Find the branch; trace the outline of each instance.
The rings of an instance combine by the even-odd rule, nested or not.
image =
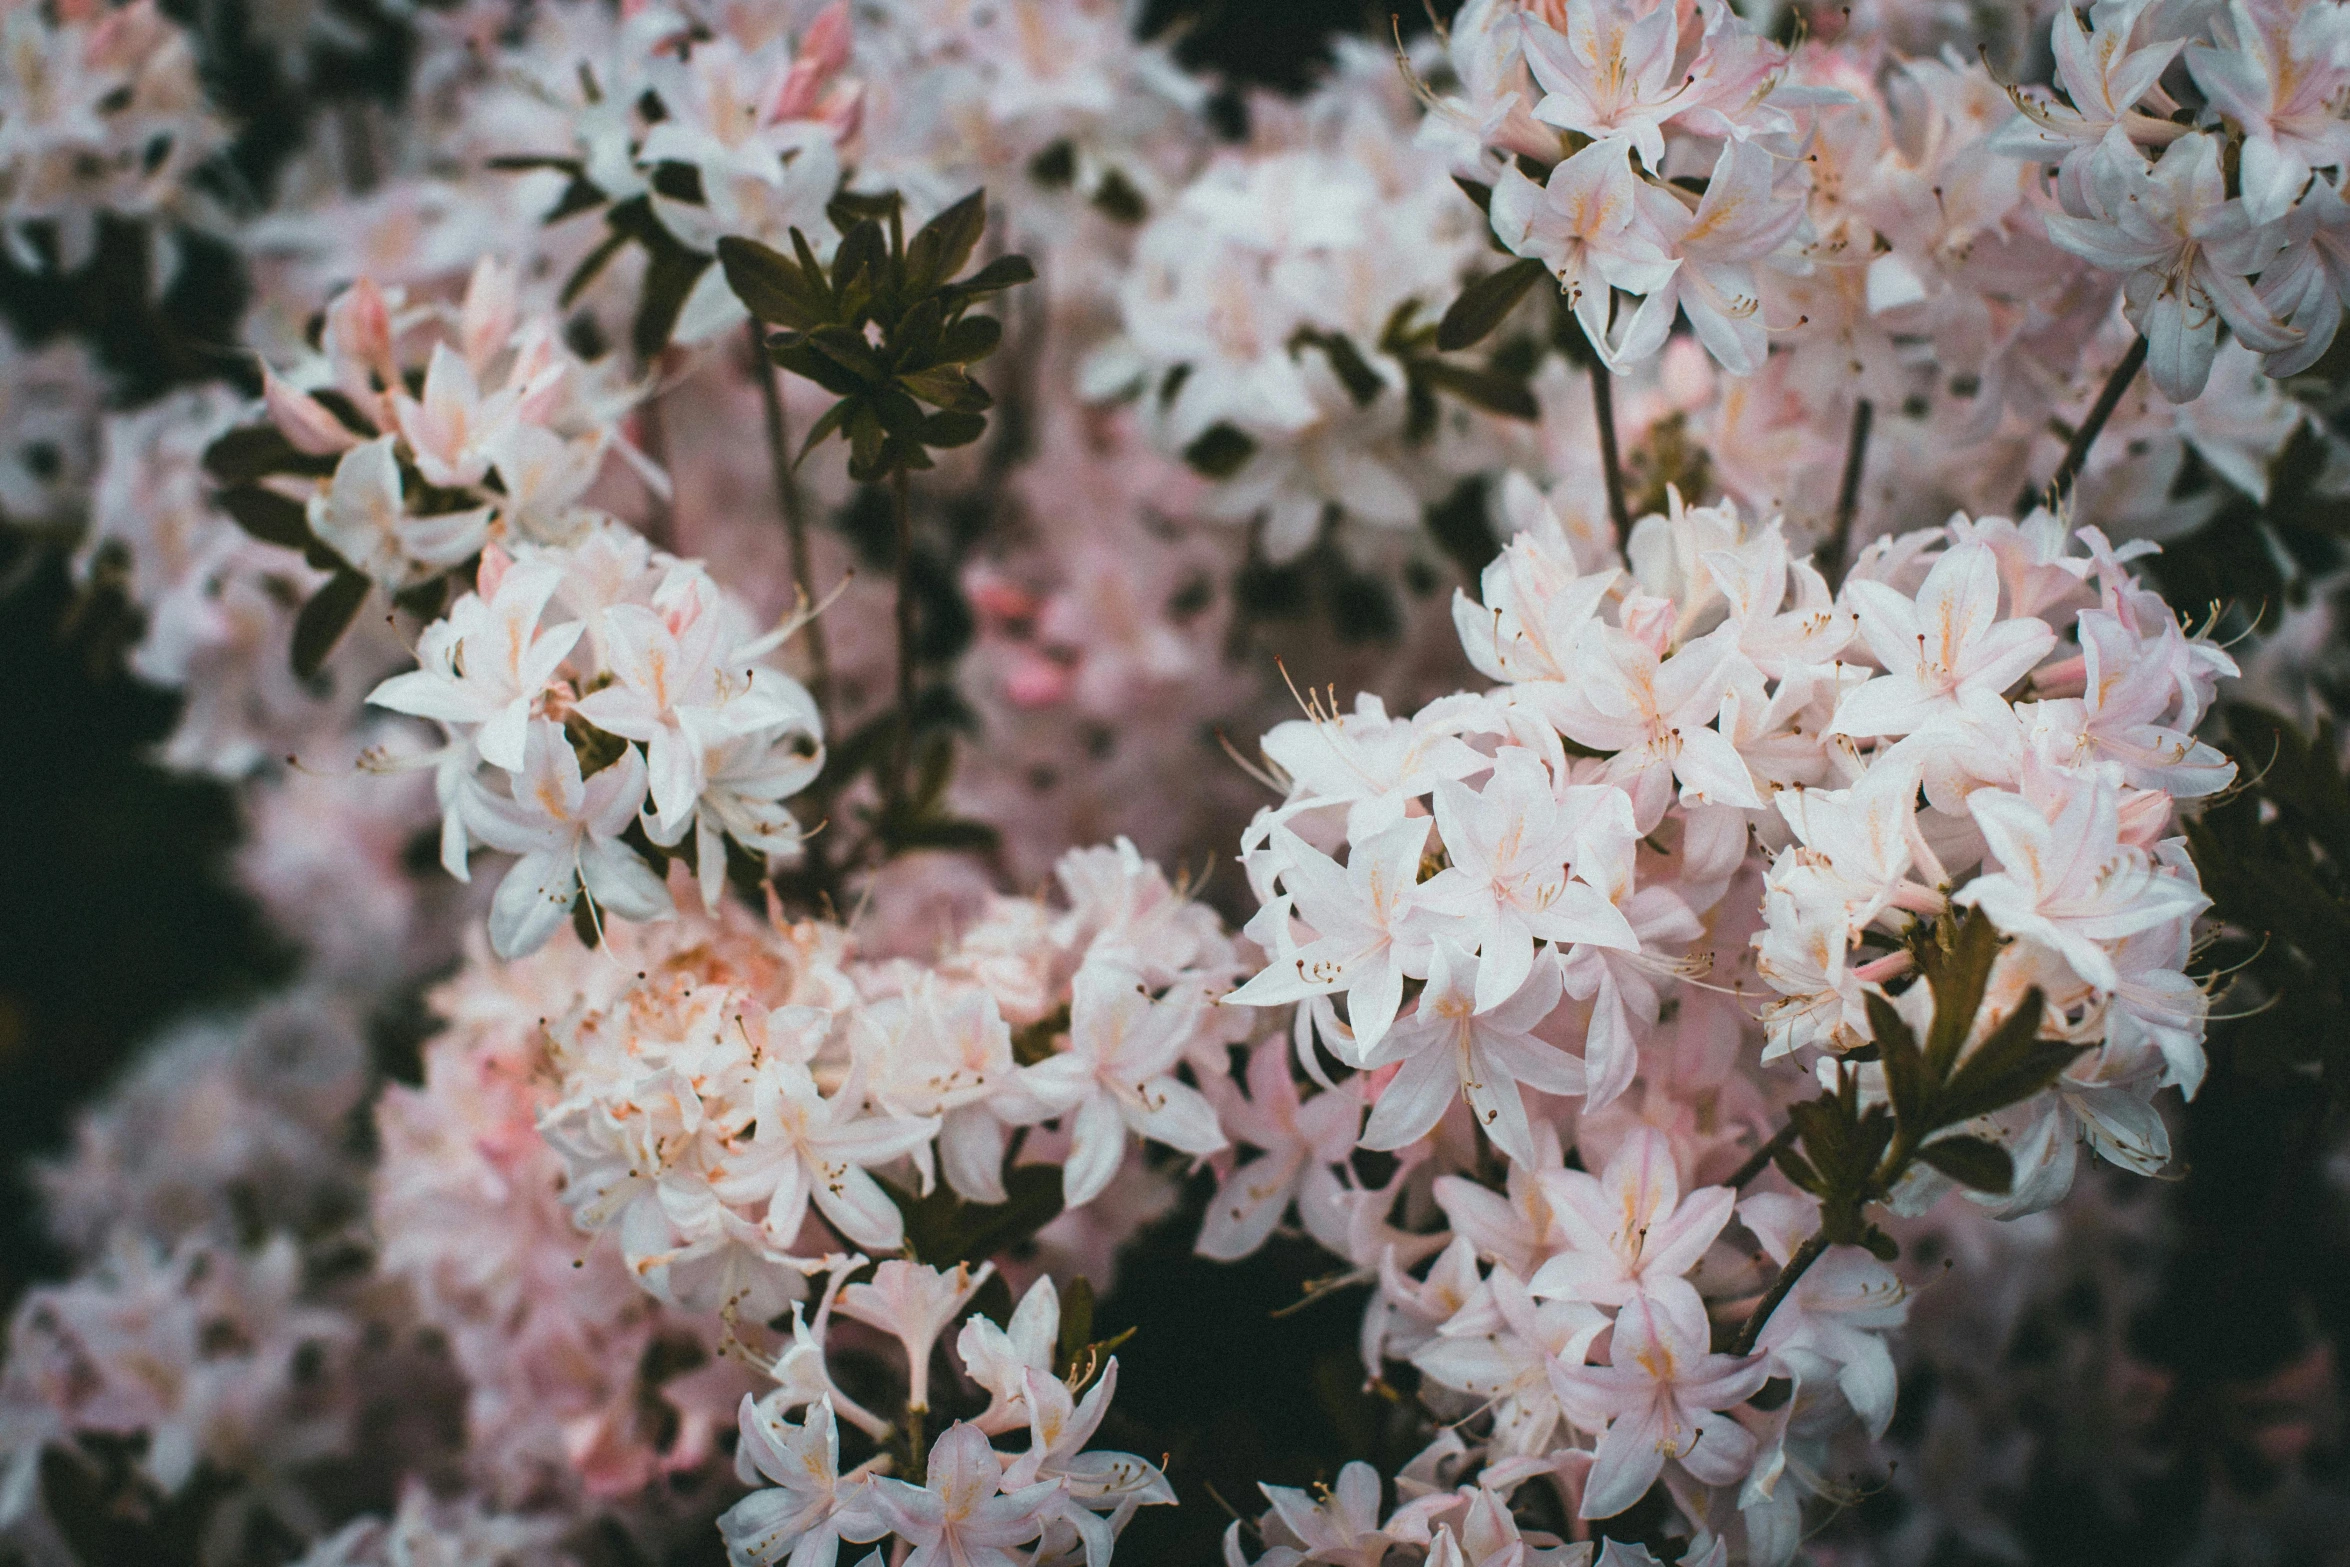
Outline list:
[[[1791,1292],[1806,1271],[1825,1251],[1830,1243],[1823,1229],[1804,1240],[1777,1276],[1753,1311],[1742,1325],[1728,1352],[1740,1358],[1753,1353],[1756,1342],[1772,1314]]]
[[[915,607],[912,589],[913,547],[907,471],[901,466],[891,473],[896,559],[895,628],[897,648],[896,694],[897,710],[889,774],[884,792],[885,802],[892,808],[903,804],[912,748],[916,697],[915,665],[916,643]]]
[[[2086,462],[2090,449],[2148,356],[2148,342],[2141,333],[2109,375],[2086,420],[2077,428],[2041,499],[2052,510],[2061,506]],[[2018,513],[2029,511],[2037,499],[2029,489],[2018,501]]]
[[[1627,550],[1631,525],[1623,482],[1612,398],[1612,375],[1594,348],[1589,372],[1609,509],[1619,550]]]
[[[1790,1122],[1759,1147],[1742,1163],[1725,1184],[1734,1190],[1740,1189],[1760,1175],[1772,1162],[1779,1151],[1792,1147],[1799,1134],[1796,1126]]]
[[[807,524],[790,454],[786,417],[776,370],[765,348],[763,325],[754,319],[747,324],[753,371],[761,392],[769,457],[777,503],[787,531],[793,580],[799,608],[816,604]],[[831,719],[831,678],[827,640],[821,616],[810,617],[803,629],[809,660],[809,690],[821,717]]]
[[[1873,402],[1862,396],[1854,404],[1833,523],[1821,565],[1831,591],[1838,587],[1853,553],[1851,533],[1856,518],[1869,441],[1873,425]]]

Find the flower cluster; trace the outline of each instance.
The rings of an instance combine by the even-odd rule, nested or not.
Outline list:
[[[540,1122],[565,1171],[564,1199],[582,1230],[613,1233],[630,1271],[654,1294],[681,1307],[765,1321],[799,1294],[800,1270],[842,1247],[893,1252],[908,1243],[902,1203],[940,1182],[967,1202],[1005,1204],[1008,1176],[1024,1166],[1059,1165],[1057,1205],[1077,1210],[1112,1191],[1140,1139],[1201,1158],[1224,1147],[1212,1104],[1178,1074],[1188,1061],[1203,1078],[1220,1076],[1224,1043],[1248,1023],[1210,1005],[1241,966],[1215,919],[1124,845],[1072,854],[1058,871],[1070,907],[1055,914],[1034,901],[995,897],[934,964],[858,961],[840,929],[805,920],[763,930],[731,910],[718,927],[656,938],[676,954],[664,961],[638,951],[636,977],[606,997],[583,995],[543,1022],[558,1092]]]
[[[172,226],[206,221],[213,216],[191,177],[228,142],[228,132],[199,85],[196,54],[187,33],[150,0],[130,5],[11,3],[0,23],[0,198],[6,209],[0,232],[14,264],[30,272],[80,270],[97,252],[102,220],[151,226],[150,287],[167,286],[179,268]]]
[[[2078,1380],[2137,1375],[2134,1320],[2172,1268],[2160,1176],[2205,1160],[2206,1075],[2338,1059],[2344,795],[2337,746],[2247,709],[2250,690],[2317,718],[2338,695],[2350,486],[2334,341],[2349,278],[2350,14],[2329,0],[2009,7],[1470,0],[1330,45],[1294,92],[1214,77],[1217,38],[1286,8],[1217,7],[1182,32],[1128,0],[475,0],[416,8],[209,0],[185,34],[152,5],[6,5],[0,81],[0,590],[53,592],[71,646],[177,698],[155,760],[230,792],[247,837],[226,866],[296,957],[282,993],[163,1033],[37,1180],[75,1275],[22,1296],[0,1383],[0,1531],[31,1560],[511,1564],[698,1558],[770,1567],[1066,1567],[1212,1552],[1228,1467],[1270,1507],[1224,1534],[1229,1567],[1777,1567],[1792,1561],[2022,1554],[2006,1477],[2154,1431]],[[2291,1025],[2249,1054],[2215,1036],[2227,974]],[[2275,1292],[2287,1376],[2321,1382],[2307,1300]],[[1259,1350],[1265,1284],[1305,1284],[1292,1355]],[[1902,1520],[1848,1505],[1890,1472]]]
[[[1288,1173],[1257,1240],[1296,1187],[1302,1216],[1352,1145],[1397,1154],[1452,1233],[1341,1233],[1352,1260],[1382,1280],[1364,1335],[1366,1361],[1404,1360],[1490,1418],[1484,1458],[1540,1460],[1509,1483],[1550,1472],[1592,1520],[1626,1511],[1673,1460],[1693,1526],[1718,1531],[1735,1496],[1753,1560],[1785,1560],[1799,1532],[1795,1493],[1754,1464],[1786,1430],[1742,1407],[1776,1374],[1808,1400],[1841,1400],[1877,1434],[1892,1414],[1893,1364],[1875,1333],[1901,1321],[1901,1285],[1861,1243],[1821,1217],[1840,1200],[1832,1131],[1806,1118],[1789,1194],[1688,1186],[1736,1155],[1739,1127],[1697,1119],[1696,1101],[1721,1091],[1711,1040],[1741,1036],[1740,1014],[1687,986],[1743,980],[1721,951],[1760,914],[1750,972],[1767,984],[1762,1058],[1815,1068],[1832,1104],[1889,1103],[1910,1143],[1866,1160],[1884,1198],[1914,1212],[1956,1183],[2021,1213],[2055,1202],[2072,1183],[2077,1143],[2147,1174],[2169,1160],[2154,1092],[2200,1085],[2205,995],[2184,971],[2205,899],[2171,825],[2174,799],[2219,790],[2233,767],[2190,734],[2229,659],[2181,627],[2092,529],[2077,556],[2057,518],[1967,520],[1872,545],[1835,595],[1809,562],[1791,559],[1780,522],[1750,529],[1733,509],[1682,506],[1633,529],[1628,563],[1582,558],[1556,521],[1516,536],[1455,613],[1472,662],[1502,685],[1392,718],[1374,699],[1279,726],[1263,742],[1288,796],[1258,815],[1243,856],[1265,908],[1249,927],[1269,961],[1230,1001],[1297,1008],[1296,1047],[1361,1073],[1303,1105],[1275,1056],[1252,1081],[1249,1140]],[[1707,1256],[1734,1213],[1791,1285],[1754,1308],[1740,1354],[1715,1354],[1706,1295],[1725,1308],[1762,1288]],[[1968,993],[1938,981],[1962,910],[1994,947]],[[1249,1165],[1221,1193],[1202,1248],[1225,1254],[1215,1226],[1248,1213],[1226,1194],[1274,1187]],[[1507,1201],[1472,1178],[1486,1145],[1508,1160]],[[1948,1054],[1905,1073],[1914,1035]],[[1910,1073],[1956,1070],[1937,1100]]]

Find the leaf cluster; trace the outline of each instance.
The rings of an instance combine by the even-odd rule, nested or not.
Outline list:
[[[335,456],[306,454],[295,448],[275,426],[265,422],[233,428],[218,437],[204,453],[201,464],[216,486],[212,500],[252,538],[301,553],[309,566],[332,574],[304,603],[296,619],[289,657],[294,674],[306,680],[316,675],[366,603],[372,582],[312,532],[304,504],[265,482],[273,478],[308,483],[330,478],[338,465]],[[476,496],[430,485],[408,459],[400,460],[404,494],[422,515],[469,510],[479,503]],[[394,602],[427,620],[436,617],[449,599],[452,582],[472,576],[469,563],[401,589]],[[373,440],[379,433],[370,421],[342,394],[327,388],[310,394],[360,440]]]
[[[841,236],[829,269],[820,263],[805,234],[794,228],[790,256],[747,238],[722,239],[718,254],[732,288],[757,320],[778,330],[767,339],[775,364],[822,387],[837,399],[810,431],[800,457],[837,432],[850,444],[849,476],[865,483],[934,466],[931,451],[968,445],[981,437],[993,399],[968,370],[994,353],[1003,339],[999,319],[969,313],[973,305],[1035,277],[1026,257],[1005,255],[960,278],[985,229],[985,192],[979,190],[945,210],[907,240],[898,198],[837,197],[829,213]]]
[[[2329,718],[2308,732],[2265,708],[2239,703],[2221,707],[2228,749],[2239,764],[2239,783],[2186,823],[2190,852],[2223,930],[2203,959],[2212,972],[2236,974],[2230,992],[2240,1019],[2214,1028],[2215,1057],[2262,1079],[2314,1072],[2330,1096],[2338,1096],[2350,1070],[2350,777],[2345,777],[2341,735]]]
[[[1889,1258],[1894,1244],[1860,1217],[1866,1204],[1883,1200],[1918,1161],[1975,1190],[2004,1195],[2013,1187],[2013,1162],[1997,1142],[1954,1129],[2030,1098],[2047,1088],[2086,1047],[2038,1037],[2045,1003],[2035,988],[1970,1051],[1966,1049],[2003,939],[1979,909],[1962,917],[1948,913],[1918,935],[1913,945],[1920,971],[1934,998],[1934,1017],[1922,1042],[1892,1003],[1872,993],[1866,1003],[1888,1097],[1885,1103],[1862,1105],[1856,1072],[1840,1069],[1836,1090],[1790,1108],[1798,1143],[1775,1149],[1774,1162],[1792,1183],[1822,1200],[1823,1231],[1831,1243],[1862,1244]]]

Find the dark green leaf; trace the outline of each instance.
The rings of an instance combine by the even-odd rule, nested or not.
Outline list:
[[[1954,923],[1945,917],[1921,945],[1917,959],[1934,999],[1934,1015],[1924,1047],[1925,1066],[1929,1082],[1946,1081],[1967,1038],[1971,1035],[1993,965],[2003,940],[1987,916],[1975,907]]]
[[[969,445],[981,438],[986,428],[986,421],[983,415],[953,410],[943,410],[926,417],[920,428],[919,437],[924,444],[933,448],[948,449]]]
[[[258,484],[245,483],[224,489],[215,497],[217,502],[247,533],[267,543],[294,549],[307,549],[312,543],[304,505]]]
[[[1935,1103],[1936,1118],[1945,1125],[1995,1113],[2044,1091],[2089,1046],[2037,1038],[2042,1012],[2041,994],[2036,988],[1960,1067]]]
[[[976,384],[959,369],[953,366],[938,367],[902,374],[897,378],[898,384],[907,392],[927,403],[939,408],[964,409]]]
[[[1481,212],[1489,213],[1493,192],[1491,184],[1456,175],[1453,181]]]
[[[1995,1144],[1973,1136],[1950,1136],[1922,1145],[1918,1156],[1930,1166],[1970,1189],[2005,1196],[2013,1187],[2013,1166],[2008,1151]]]
[[[754,241],[732,236],[720,239],[717,254],[730,286],[755,319],[804,333],[829,322],[833,297],[820,272],[812,279],[803,273],[797,261]]]
[[[901,374],[927,368],[939,362],[939,350],[945,327],[943,306],[936,297],[926,297],[915,302],[889,331],[884,345],[890,361]]]
[[[868,390],[867,383],[829,356],[818,351],[810,340],[802,335],[772,340],[769,350],[771,360],[780,368],[811,381],[838,397],[859,397]]]
[[[1217,423],[1201,434],[1183,452],[1184,460],[1198,473],[1212,479],[1226,479],[1238,472],[1255,453],[1258,444],[1245,433],[1226,423]]]
[[[1299,344],[1321,350],[1352,401],[1359,407],[1368,406],[1386,389],[1387,383],[1367,361],[1351,340],[1343,333],[1307,330],[1298,333]]]
[[[1415,367],[1429,383],[1493,414],[1528,421],[1538,420],[1540,410],[1529,385],[1523,380],[1500,372],[1425,359]]]
[[[578,263],[563,285],[559,298],[560,307],[569,309],[625,246],[631,242],[631,234],[614,226]]]
[[[1454,351],[1472,346],[1490,334],[1545,274],[1544,264],[1538,259],[1524,258],[1470,284],[1446,311],[1438,327],[1437,345],[1441,350]]]
[[[798,455],[794,460],[794,467],[804,460],[810,451],[839,429],[845,420],[850,404],[844,401],[837,402],[820,416],[811,428]]]
[[[992,260],[971,276],[942,289],[942,298],[950,305],[965,304],[1031,281],[1035,278],[1034,267],[1024,255],[1007,255]]]
[[[264,424],[235,428],[224,433],[207,448],[202,460],[206,472],[217,482],[229,486],[277,474],[291,474],[310,477],[331,477],[339,459],[333,455],[312,456],[298,451],[274,425]]]
[[[905,285],[910,298],[922,299],[950,279],[967,264],[986,226],[985,191],[979,189],[941,212],[916,233],[905,249]]]
[[[1053,1370],[1057,1377],[1065,1377],[1080,1364],[1092,1340],[1095,1300],[1090,1280],[1080,1275],[1060,1294],[1061,1310],[1055,1349]]]
[[[339,571],[306,602],[297,617],[292,636],[291,666],[297,675],[306,679],[318,673],[365,603],[371,584],[365,575],[346,569]]]
[[[890,368],[861,333],[849,326],[822,326],[806,335],[806,341],[810,347],[856,378],[861,386],[877,389],[891,380]]]
[[[1926,1116],[1931,1087],[1926,1078],[1923,1058],[1912,1031],[1892,1006],[1881,996],[1872,992],[1864,996],[1867,1014],[1880,1054],[1890,1099],[1898,1122],[1918,1135],[1929,1128]]]
[[[966,316],[946,330],[936,350],[937,362],[966,365],[986,359],[996,351],[1002,341],[1003,331],[1001,322],[992,316]]]
[[[906,1250],[914,1259],[934,1268],[949,1268],[959,1263],[973,1264],[998,1256],[1030,1239],[1062,1211],[1062,1177],[1059,1167],[1047,1164],[1012,1165],[1002,1173],[1007,1202],[1000,1204],[968,1203],[943,1182],[920,1198],[883,1179],[882,1183],[904,1217]]]
[[[632,345],[640,359],[649,360],[659,355],[671,339],[682,306],[711,260],[673,244],[651,250],[644,277],[643,292],[632,326]]]

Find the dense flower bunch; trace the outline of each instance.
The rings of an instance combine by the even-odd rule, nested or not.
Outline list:
[[[2014,1475],[2144,1437],[2082,1368],[2129,1376],[2166,1235],[2139,1176],[2175,1176],[2225,1066],[2212,999],[2238,969],[2259,1004],[2321,1014],[2343,894],[2338,743],[2250,717],[2224,681],[2316,713],[2335,686],[2347,475],[2330,351],[2349,284],[2345,15],[2335,0],[2018,8],[2004,21],[1911,0],[1765,16],[1713,0],[1473,0],[1332,45],[1316,82],[1289,98],[1217,84],[1136,5],[1097,0],[206,7],[190,32],[139,3],[10,7],[0,77],[0,513],[34,575],[68,538],[74,632],[181,700],[156,759],[233,788],[248,835],[233,870],[299,964],[283,994],[172,1032],[38,1176],[71,1276],[21,1297],[0,1376],[0,1525],[30,1561],[499,1567],[726,1556],[739,1567],[1105,1567],[1117,1553],[1277,1567],[1777,1567],[1788,1562],[2016,1555]],[[1315,1405],[1188,1418],[1191,1342],[1248,1365],[1262,1309],[1221,1296],[1286,1273]],[[1261,1513],[1203,1477],[1263,1453]],[[154,272],[114,311],[126,233]]]
[[[41,5],[17,0],[0,21],[0,199],[7,207],[1,230],[12,262],[30,271],[81,269],[96,253],[102,219],[152,227],[151,287],[167,286],[178,269],[172,227],[210,219],[207,200],[191,177],[229,141],[227,128],[204,97],[190,37],[152,2],[116,7],[92,4]]]
[[[1732,509],[1681,506],[1633,529],[1629,565],[1581,560],[1556,524],[1519,534],[1455,611],[1472,662],[1503,685],[1392,718],[1375,702],[1282,725],[1263,742],[1289,793],[1252,826],[1244,856],[1265,909],[1249,927],[1269,962],[1231,1001],[1298,1007],[1297,1045],[1364,1073],[1372,1108],[1357,1141],[1414,1167],[1453,1232],[1387,1237],[1364,1343],[1371,1369],[1398,1359],[1491,1417],[1485,1459],[1539,1459],[1502,1484],[1553,1473],[1590,1519],[1624,1512],[1673,1460],[1694,1527],[1720,1531],[1735,1496],[1753,1560],[1785,1561],[1799,1536],[1798,1490],[1768,1470],[1785,1421],[1730,1419],[1774,1374],[1791,1379],[1808,1426],[1839,1400],[1878,1434],[1893,1413],[1892,1360],[1871,1332],[1899,1325],[1902,1285],[1862,1244],[1816,1217],[1839,1200],[1830,1127],[1799,1118],[1808,1159],[1782,1159],[1793,1194],[1686,1187],[1739,1154],[1737,1121],[1698,1116],[1720,1079],[1699,1062],[1752,1030],[1689,982],[1750,989],[1724,944],[1752,926],[1752,971],[1777,995],[1761,1008],[1762,1061],[1815,1069],[1831,1103],[1887,1105],[1906,1145],[1867,1156],[1886,1201],[1917,1212],[1955,1183],[2029,1213],[2071,1187],[2078,1143],[2147,1174],[2169,1160],[2155,1090],[2201,1083],[2205,995],[2184,971],[2205,899],[2171,825],[2174,800],[2222,788],[2233,766],[2189,735],[2228,656],[2182,630],[2093,530],[2076,556],[2056,518],[1967,520],[1871,546],[1837,594],[1788,550],[1779,521],[1749,529]],[[1714,1354],[1705,1292],[1725,1309],[1762,1288],[1731,1265],[1692,1283],[1733,1213],[1798,1287],[1755,1308],[1739,1355]],[[1963,1018],[1940,1013],[1962,989],[1915,981],[1947,963],[1949,931],[1989,953]],[[1300,1113],[1288,1138],[1251,1137],[1327,1164],[1346,1155],[1351,1113],[1311,1137]],[[1464,1176],[1487,1145],[1509,1161],[1508,1202]],[[1924,1037],[1941,1058],[1899,1068]],[[1441,1245],[1424,1279],[1405,1271]]]

